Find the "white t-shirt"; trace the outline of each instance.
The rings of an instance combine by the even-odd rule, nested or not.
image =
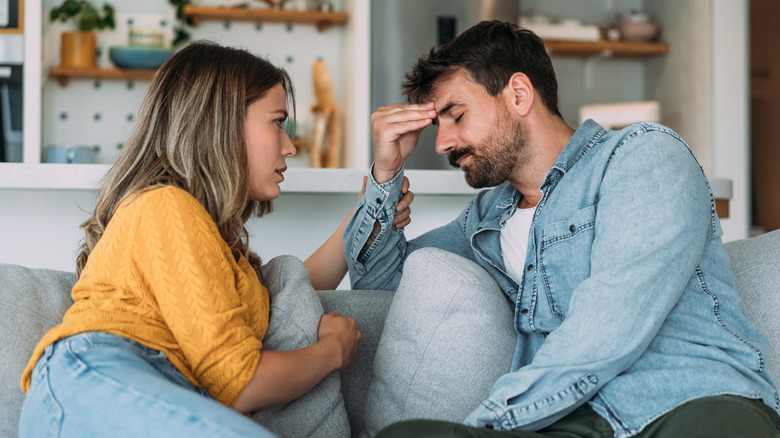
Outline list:
[[[522,283],[522,276],[525,266],[529,233],[536,207],[522,209],[518,208],[515,212],[507,221],[501,231],[500,238],[500,242],[503,260],[506,271],[517,283]]]

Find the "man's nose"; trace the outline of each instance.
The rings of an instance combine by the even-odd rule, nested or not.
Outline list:
[[[440,123],[438,127],[435,147],[437,154],[446,154],[457,145],[454,129],[446,124]]]

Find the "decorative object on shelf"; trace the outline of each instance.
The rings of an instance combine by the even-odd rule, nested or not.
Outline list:
[[[135,28],[131,28],[128,33],[129,46],[113,46],[109,48],[109,58],[118,68],[137,70],[156,70],[173,55],[174,50],[163,46],[163,33],[158,31]]]
[[[640,42],[649,42],[656,41],[660,34],[660,24],[651,20],[647,13],[635,10],[626,14],[622,14],[614,27],[618,30],[621,40],[625,41]]]
[[[316,168],[322,167],[329,168],[335,168],[340,167],[341,151],[341,127],[339,109],[333,86],[333,81],[330,71],[323,60],[319,59],[313,64],[312,73],[316,103],[312,108],[313,116],[313,127],[309,150],[311,167]]]
[[[154,46],[159,47],[163,46],[164,34],[159,31],[135,28],[131,28],[128,33],[129,45],[134,46]]]
[[[114,7],[104,2],[101,13],[87,0],[65,0],[62,4],[52,10],[50,14],[50,21],[65,20],[72,20],[77,27],[78,31],[66,31],[61,34],[61,67],[93,69],[97,67],[96,59],[97,49],[95,30],[111,29],[115,28],[115,20]]]
[[[283,9],[285,4],[287,0],[262,0],[266,3],[272,7],[270,8],[277,9]]]
[[[580,124],[588,119],[592,119],[607,129],[618,130],[636,122],[645,121],[661,123],[661,110],[659,101],[641,101],[639,102],[626,102],[584,105],[579,109]]]
[[[543,15],[537,14],[530,16],[524,16],[520,17],[519,25],[534,32],[544,40],[588,41],[599,41],[601,38],[601,31],[598,26],[585,24],[578,20],[572,19],[566,19],[554,22],[549,18]]]
[[[96,156],[100,149],[100,146],[74,146],[58,145],[47,147],[44,154],[44,162],[48,163],[85,164],[94,164],[96,161]]]
[[[113,46],[109,48],[109,58],[117,67],[121,68],[137,70],[154,70],[158,68],[173,55],[174,51],[172,49],[156,46],[128,45],[130,46]]]

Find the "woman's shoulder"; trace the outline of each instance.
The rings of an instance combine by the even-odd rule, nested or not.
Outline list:
[[[163,218],[168,222],[177,218],[179,221],[193,224],[198,223],[209,225],[213,224],[213,220],[206,210],[194,196],[185,190],[171,186],[160,186],[129,195],[122,201],[114,216],[123,216],[132,221],[138,223],[147,220],[159,220]]]
[[[133,209],[150,209],[160,211],[170,210],[174,209],[180,211],[182,208],[187,209],[202,210],[205,214],[205,210],[197,199],[191,194],[185,190],[172,186],[162,185],[157,187],[151,188],[139,193],[134,193],[129,195],[122,201],[121,206]]]

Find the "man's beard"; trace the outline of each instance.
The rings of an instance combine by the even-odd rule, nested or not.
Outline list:
[[[470,155],[470,163],[463,168],[467,183],[474,188],[494,187],[508,180],[519,163],[520,152],[525,147],[526,139],[525,131],[520,123],[510,119],[504,111],[499,118],[500,125],[487,138],[479,148],[483,154],[477,155],[475,146],[469,145],[450,151],[448,159],[451,166],[459,168],[457,161],[465,155]]]

